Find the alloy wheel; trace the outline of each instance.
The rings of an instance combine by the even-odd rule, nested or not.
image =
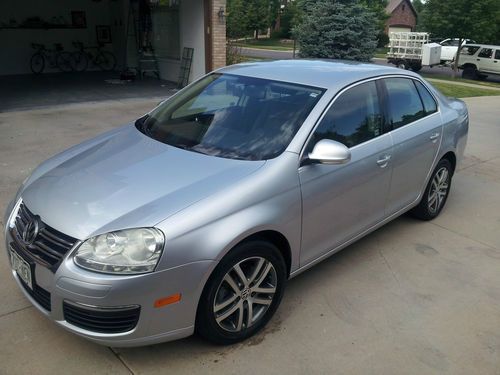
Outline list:
[[[438,212],[443,204],[448,193],[449,183],[449,172],[446,167],[442,167],[436,172],[432,181],[431,186],[428,193],[428,208],[430,212],[434,214]]]
[[[250,327],[260,320],[265,314],[272,302],[275,294],[278,280],[276,271],[272,263],[268,260],[262,257],[251,257],[243,260],[232,267],[226,274],[219,285],[216,293],[213,305],[213,312],[215,320],[220,327],[225,330],[231,332],[239,332]]]

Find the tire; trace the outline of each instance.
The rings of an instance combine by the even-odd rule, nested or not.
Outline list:
[[[72,69],[77,72],[82,72],[86,70],[88,66],[88,57],[86,53],[81,51],[77,51],[77,52],[72,53]]]
[[[30,64],[31,71],[35,74],[39,74],[43,72],[45,65],[45,59],[42,53],[37,52],[31,57]]]
[[[72,57],[71,53],[62,51],[64,52],[62,52],[58,53],[56,59],[56,64],[59,70],[63,72],[69,72],[73,71],[72,64]]]
[[[475,80],[478,79],[478,73],[476,68],[471,66],[466,66],[468,67],[465,67],[462,73],[462,78],[467,79]]]
[[[263,328],[274,314],[279,305],[284,292],[287,275],[286,266],[280,251],[271,243],[259,240],[253,240],[238,245],[223,258],[210,277],[205,286],[198,307],[195,327],[199,335],[214,343],[224,345],[232,344],[247,339]],[[245,283],[242,277],[238,277],[238,266],[247,280]]]
[[[97,64],[101,70],[106,71],[113,71],[116,65],[116,59],[114,55],[110,52],[106,51],[101,51],[101,52],[97,54],[95,62],[96,62],[96,66]]]
[[[448,159],[441,159],[434,170],[430,178],[419,205],[412,209],[410,212],[416,218],[426,221],[432,220],[438,216],[445,205],[450,191],[453,172],[452,165]]]
[[[403,60],[399,60],[396,64],[397,67],[404,70],[408,70],[409,68],[409,66],[407,62]]]
[[[411,70],[415,72],[421,71],[422,67],[421,63],[417,63],[419,62],[415,63],[412,63],[410,66]]]

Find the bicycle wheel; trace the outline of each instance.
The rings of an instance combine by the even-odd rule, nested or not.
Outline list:
[[[63,52],[58,53],[56,59],[56,64],[59,69],[64,72],[70,72],[73,70],[72,65],[72,57],[70,53],[68,52],[63,51]]]
[[[75,51],[77,52],[73,52],[71,57],[72,57],[71,61],[72,65],[72,69],[77,72],[82,72],[86,70],[88,66],[88,57],[86,53],[82,51]]]
[[[43,72],[45,65],[45,60],[43,54],[39,52],[36,52],[31,58],[30,65],[31,71],[35,74],[39,74]]]
[[[113,71],[116,65],[116,59],[114,55],[110,52],[106,51],[102,51],[97,54],[97,55],[95,59],[96,66],[97,64],[101,70],[106,71]]]

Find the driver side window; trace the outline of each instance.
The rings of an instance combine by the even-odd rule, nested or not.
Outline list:
[[[311,152],[317,142],[323,139],[329,139],[342,143],[348,147],[352,147],[381,135],[383,131],[382,126],[383,119],[375,80],[350,88],[338,97],[325,115],[316,129],[308,145],[307,151]]]

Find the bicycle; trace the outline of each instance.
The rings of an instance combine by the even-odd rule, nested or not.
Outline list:
[[[63,72],[72,72],[71,53],[64,51],[62,45],[59,43],[54,44],[55,48],[52,50],[47,48],[42,44],[32,43],[31,47],[37,50],[32,56],[30,61],[30,65],[31,71],[35,74],[39,74],[43,72],[45,68],[46,62],[47,60],[51,68],[57,68]]]
[[[72,69],[78,72],[82,72],[86,70],[90,61],[104,71],[111,71],[115,69],[116,63],[116,59],[114,55],[110,52],[102,49],[102,44],[98,44],[98,46],[92,47],[85,47],[82,42],[74,41],[73,46],[78,49],[71,54]],[[96,50],[95,54],[89,51],[89,49],[94,49]]]

